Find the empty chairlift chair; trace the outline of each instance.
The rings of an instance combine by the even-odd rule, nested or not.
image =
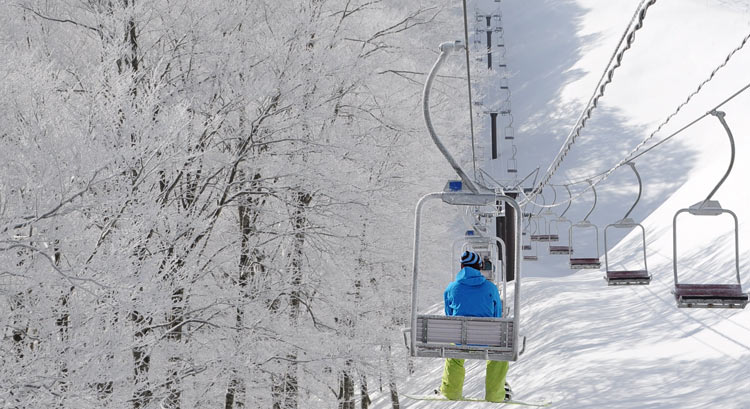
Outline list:
[[[512,156],[507,162],[507,172],[510,174],[515,176],[518,173],[516,155],[517,151],[517,147],[514,145],[512,146],[513,152]]]
[[[601,265],[599,258],[599,234],[598,227],[590,222],[588,218],[596,207],[597,201],[597,196],[595,188],[592,182],[588,181],[594,195],[594,201],[592,207],[583,220],[572,225],[569,230],[569,242],[571,247],[575,246],[574,242],[575,230],[582,231],[582,230],[593,229],[595,233],[595,254],[589,251],[588,255],[585,250],[579,250],[577,256],[573,258],[572,251],[569,260],[570,269],[599,269]],[[578,246],[579,249],[585,249],[585,246]]]
[[[604,230],[605,269],[606,271],[605,279],[609,285],[646,285],[650,283],[651,279],[647,266],[645,229],[641,224],[637,223],[632,219],[628,217],[639,201],[641,197],[642,189],[642,182],[640,176],[632,162],[628,162],[628,164],[634,172],[638,180],[639,186],[638,196],[633,204],[622,219],[612,224],[607,225]],[[608,254],[608,248],[607,233],[609,228],[626,229],[631,230],[635,228],[640,228],[641,232],[643,257],[643,269],[626,269],[616,270],[610,269]]]
[[[534,222],[534,231],[530,235],[530,240],[533,242],[546,242],[547,236],[547,225],[546,220],[541,214],[544,209],[544,206],[546,206],[546,201],[542,193],[538,195],[542,200],[542,205],[537,213],[531,215],[529,220]]]
[[[572,201],[572,197],[569,188],[566,184],[565,187],[569,195],[568,205],[558,218],[550,220],[549,227],[550,234],[554,234],[560,236],[560,231],[569,231],[572,226],[572,222],[568,219],[565,216],[571,205]],[[566,243],[560,242],[559,240],[555,245],[549,244],[549,253],[553,255],[569,255],[573,253],[573,249],[570,245],[570,240]],[[568,226],[563,230],[562,226]]]
[[[528,232],[524,232],[522,236],[522,247],[524,251],[523,254],[523,260],[528,261],[538,261],[538,246],[535,246],[532,244],[531,237],[535,234],[537,225],[536,220],[533,219],[533,216],[529,216],[527,226],[531,230]]]
[[[675,287],[673,291],[678,307],[685,308],[743,308],[748,304],[749,293],[744,293],[741,284],[739,261],[738,221],[736,214],[730,210],[722,208],[718,201],[710,200],[729,175],[733,166],[735,155],[734,139],[730,129],[724,118],[725,114],[719,111],[714,111],[710,113],[717,117],[723,126],[730,140],[731,152],[730,164],[724,176],[705,199],[687,208],[678,210],[673,219],[673,266]],[[733,218],[734,224],[735,276],[737,284],[681,284],[678,279],[677,228],[677,219],[683,212],[695,216],[717,216],[723,214],[729,214]]]
[[[539,215],[543,224],[543,229],[544,233],[539,235],[538,241],[550,243],[559,241],[559,231],[552,232],[551,227],[551,221],[557,218],[557,215],[552,211],[552,207],[554,207],[556,202],[556,191],[553,186],[549,185],[552,187],[554,195],[552,204],[548,207],[545,207]]]

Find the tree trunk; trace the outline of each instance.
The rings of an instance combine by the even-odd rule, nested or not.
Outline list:
[[[291,289],[289,297],[289,318],[291,326],[297,326],[301,308],[303,275],[302,265],[304,252],[303,248],[306,236],[305,230],[307,223],[306,208],[312,200],[312,195],[301,190],[293,193],[294,207],[292,221],[294,231],[290,263],[291,283]],[[272,393],[274,401],[273,409],[298,409],[298,397],[297,352],[291,348],[286,356],[285,369],[281,375],[273,377]]]
[[[341,372],[340,380],[339,409],[355,409],[354,390],[354,383],[351,374],[351,361],[349,360],[346,364],[346,368]]]
[[[361,409],[368,409],[371,402],[369,395],[367,380],[366,376],[362,375],[360,379],[361,406]]]

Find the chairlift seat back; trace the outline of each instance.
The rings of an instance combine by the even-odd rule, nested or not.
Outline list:
[[[418,315],[416,333],[416,357],[423,357],[502,360],[516,360],[513,354],[515,337],[513,319],[505,318],[444,316],[440,315]]]

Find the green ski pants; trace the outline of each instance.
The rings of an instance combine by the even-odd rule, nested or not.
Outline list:
[[[458,359],[448,358],[445,363],[440,392],[447,398],[453,400],[461,399],[463,397],[462,393],[464,380],[465,376],[464,359]],[[504,387],[506,375],[508,371],[509,365],[507,361],[486,361],[485,388],[485,400],[493,402],[502,402],[505,397],[505,391]]]

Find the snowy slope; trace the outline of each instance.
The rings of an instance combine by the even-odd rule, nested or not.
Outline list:
[[[600,271],[569,271],[563,256],[550,256],[540,250],[540,262],[523,264],[522,333],[528,337],[527,350],[518,362],[512,364],[508,378],[519,399],[546,398],[555,401],[554,408],[750,408],[750,310],[707,310],[677,309],[672,296],[672,218],[677,210],[703,200],[726,170],[729,154],[728,140],[718,121],[710,116],[636,162],[644,180],[644,197],[632,216],[646,226],[648,266],[654,278],[650,286],[607,288]],[[750,1],[687,0],[656,3],[589,125],[556,180],[575,179],[605,170],[646,137],[724,58],[750,31]],[[547,167],[589,96],[638,1],[514,1],[502,2],[508,48],[508,63],[515,72],[511,82],[519,139],[519,172]],[[679,267],[687,281],[731,282],[734,272],[734,237],[729,217],[700,218],[680,216]],[[733,172],[713,198],[736,212],[740,222],[740,264],[745,292],[750,289],[750,198],[745,177],[750,173],[750,91],[723,106],[737,143],[737,160]],[[743,49],[653,140],[660,139],[705,112],[750,81],[750,49]],[[635,197],[634,176],[626,169],[621,169],[599,187],[599,205],[591,218],[600,228],[621,218]],[[439,360],[419,359],[415,374],[398,385],[402,393],[427,393],[438,386],[443,364]],[[611,265],[632,265],[639,258],[638,237],[631,234],[620,241],[609,253]],[[466,376],[465,396],[483,396],[483,366],[472,365]],[[414,402],[401,398],[405,408],[456,408],[479,407],[483,404]],[[590,207],[590,198],[583,197],[572,206],[569,216],[576,222]],[[391,407],[385,396],[376,398],[374,408]]]

